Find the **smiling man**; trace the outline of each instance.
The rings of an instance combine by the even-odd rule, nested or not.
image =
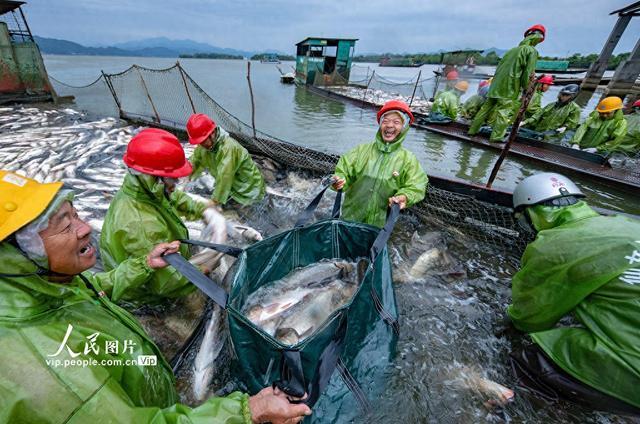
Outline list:
[[[345,199],[342,209],[342,219],[361,222],[380,227],[384,225],[387,207],[393,203],[398,203],[401,209],[411,206],[422,200],[425,195],[428,178],[414,154],[401,146],[406,136],[414,117],[406,103],[395,99],[386,103],[377,114],[377,119],[380,126],[375,139],[372,143],[360,145],[341,157],[336,167],[333,188],[337,190],[341,189],[345,190]]]
[[[61,190],[62,183],[43,184],[7,171],[0,171],[0,423],[76,423],[93,422],[116,423],[185,423],[204,422],[247,423],[255,422],[296,423],[311,412],[307,406],[290,404],[284,395],[269,387],[253,397],[236,391],[226,397],[211,398],[198,407],[192,408],[179,404],[173,372],[159,350],[132,315],[112,302],[109,297],[118,286],[140,286],[147,282],[157,270],[168,266],[161,255],[179,251],[179,242],[159,243],[147,254],[127,259],[111,272],[95,274],[85,272],[96,263],[96,249],[90,242],[91,227],[80,219],[72,204],[73,196],[71,190]]]

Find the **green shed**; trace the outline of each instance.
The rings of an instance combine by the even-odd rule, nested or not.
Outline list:
[[[309,37],[296,44],[297,48],[296,59],[296,83],[300,84],[319,85],[332,85],[347,84],[349,80],[350,69],[354,52],[356,39],[323,38],[317,37]]]

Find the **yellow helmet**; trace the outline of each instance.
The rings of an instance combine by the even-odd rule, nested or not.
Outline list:
[[[463,80],[464,81],[459,81],[453,86],[458,90],[465,92],[467,91],[469,87],[469,83],[468,82]]]
[[[610,96],[612,97],[607,97],[600,101],[597,107],[597,111],[603,113],[610,112],[622,109],[623,105],[622,99],[616,96]]]
[[[45,211],[47,207],[63,184],[62,182],[48,183],[39,183],[38,181],[4,170],[0,170],[0,242],[10,235],[32,221]]]

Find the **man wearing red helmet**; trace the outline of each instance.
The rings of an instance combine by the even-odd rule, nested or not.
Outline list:
[[[554,84],[553,78],[550,74],[545,74],[537,79],[537,85],[535,90],[532,96],[524,117],[526,119],[532,117],[536,113],[542,108],[542,98],[544,93],[548,91],[549,87]],[[516,103],[514,113],[517,114],[519,107],[519,103]]]
[[[262,200],[265,193],[265,183],[262,175],[246,149],[235,140],[223,129],[207,116],[203,114],[194,114],[188,119],[187,128],[190,143],[197,146],[190,160],[193,165],[192,179],[197,178],[202,171],[207,170],[215,179],[215,187],[211,199],[218,204],[225,204],[230,198],[242,205],[248,205]]]
[[[470,126],[468,134],[473,135],[477,134],[482,126],[490,119],[492,128],[490,142],[503,142],[504,136],[511,120],[518,97],[527,88],[530,76],[535,71],[535,67],[538,57],[538,52],[534,47],[545,39],[546,29],[541,25],[534,25],[525,32],[523,41],[516,47],[508,51],[501,60],[497,68],[489,90],[487,99],[476,115]]]
[[[377,114],[377,119],[380,126],[372,143],[360,145],[341,157],[336,167],[333,188],[345,190],[345,199],[342,209],[342,217],[346,220],[357,221],[380,227],[385,223],[387,207],[392,203],[398,203],[401,209],[415,204],[424,198],[428,179],[420,164],[414,154],[401,146],[414,118],[407,104],[396,99],[386,103]]]
[[[192,166],[186,159],[182,146],[174,135],[166,131],[158,129],[144,129],[131,139],[123,159],[128,169],[121,187],[114,197],[107,212],[101,233],[100,246],[102,262],[106,270],[115,269],[121,263],[131,257],[137,257],[149,251],[151,247],[161,242],[172,240],[189,239],[188,231],[180,216],[195,220],[201,219],[208,205],[193,200],[183,192],[175,189],[177,179],[191,174]],[[195,287],[183,276],[170,266],[155,273],[151,279],[142,286],[128,287],[112,294],[112,301],[124,300],[134,304],[156,303],[164,299],[181,297],[193,291]],[[179,252],[186,258],[190,257],[189,246],[182,244]]]

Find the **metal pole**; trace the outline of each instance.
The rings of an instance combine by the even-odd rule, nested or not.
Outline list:
[[[366,87],[364,93],[362,100],[361,108],[364,108],[366,96],[369,86],[373,79],[375,75],[375,70],[373,70],[371,77],[368,82]]]
[[[185,88],[186,93],[194,114],[196,113],[196,109],[189,91],[188,87],[184,73],[184,71],[179,61],[177,61],[176,64],[180,72],[181,77]]]
[[[32,39],[29,41],[33,41],[33,37],[29,26],[21,7],[17,8],[20,12],[22,18],[25,25],[30,38]]]
[[[144,79],[137,65],[134,65],[135,69],[137,70],[147,97],[150,102],[152,108],[155,115],[155,116],[157,123],[161,123],[161,121],[159,115],[151,97]]]
[[[491,188],[499,170],[510,149],[512,143],[516,138],[520,122],[521,122],[527,109],[534,92],[537,86],[535,72],[533,72],[530,77],[527,89],[523,96],[521,105],[517,115],[513,123],[509,137],[500,155],[493,168],[486,186],[487,188]]]
[[[414,87],[412,95],[409,103],[409,107],[411,107],[415,94],[417,87],[420,81],[421,74],[421,70],[420,69],[416,83]]]
[[[105,80],[105,82],[113,97],[118,109],[119,115],[119,117],[124,119],[124,115],[122,109],[121,104],[118,98],[109,76],[102,70],[101,71],[102,76]]]
[[[247,63],[247,79],[250,93],[251,103],[251,112],[252,124],[253,134],[254,138],[257,138],[256,132],[255,121],[255,106],[250,75],[251,62],[249,60]]]

